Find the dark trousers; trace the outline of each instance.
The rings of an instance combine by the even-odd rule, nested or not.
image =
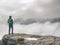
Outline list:
[[[12,28],[12,35],[13,33],[13,25],[9,25],[9,34],[10,36],[10,31]]]

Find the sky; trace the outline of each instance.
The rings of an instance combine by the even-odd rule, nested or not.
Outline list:
[[[59,3],[60,5],[60,0],[0,0],[0,35],[3,35],[1,37],[6,34],[8,34],[8,27],[7,20],[10,15],[11,15],[14,21],[14,33],[19,33],[32,34],[39,35],[37,34],[42,35],[50,35],[59,36],[60,38],[60,32],[59,34],[60,30],[60,27],[59,29],[60,25],[60,7]]]
[[[25,18],[23,19],[30,18],[38,18],[36,19],[41,18],[46,19],[47,18],[51,18],[60,17],[59,13],[60,15],[60,7],[59,3],[60,5],[60,0],[0,0],[0,15],[3,16],[9,16],[10,15],[15,16],[15,20],[17,18]]]

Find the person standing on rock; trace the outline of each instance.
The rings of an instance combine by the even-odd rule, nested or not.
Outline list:
[[[9,16],[8,22],[9,28],[9,34],[10,36],[10,31],[12,28],[12,35],[13,33],[13,21],[12,16]]]

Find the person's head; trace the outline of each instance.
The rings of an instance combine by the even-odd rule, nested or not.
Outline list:
[[[10,20],[12,17],[13,16],[9,16]]]

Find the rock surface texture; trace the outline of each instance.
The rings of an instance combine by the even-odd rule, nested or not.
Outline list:
[[[2,39],[3,40],[4,45],[20,45],[21,44],[21,45],[60,45],[60,37],[55,37],[55,36],[38,36],[38,35],[29,35],[29,34],[13,34],[13,35],[4,35]],[[18,41],[19,38],[21,41]],[[22,41],[23,43],[21,43]],[[24,40],[23,39],[24,39]],[[23,41],[22,40],[23,40]]]

